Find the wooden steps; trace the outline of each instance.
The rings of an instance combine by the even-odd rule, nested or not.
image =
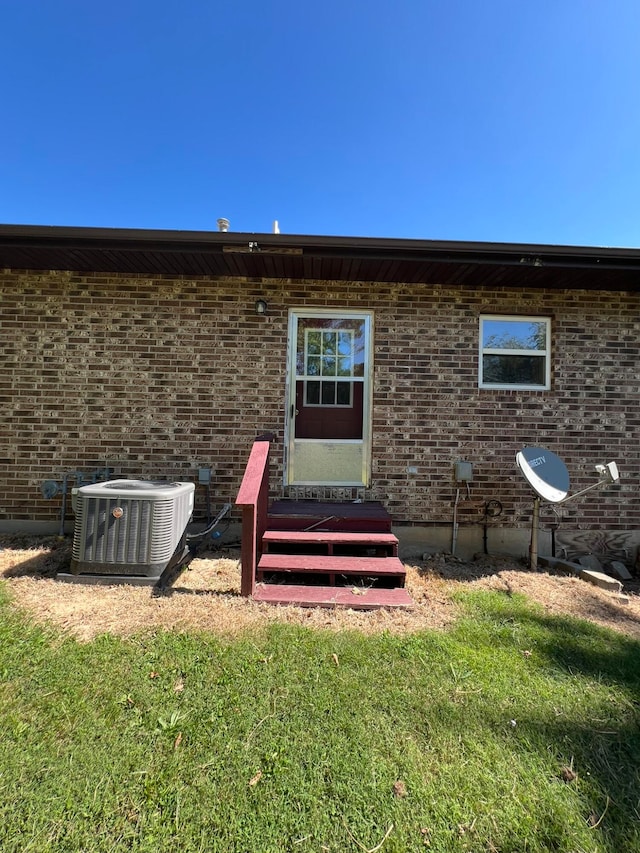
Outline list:
[[[331,555],[346,549],[353,549],[361,552],[374,550],[381,556],[397,556],[398,550],[398,541],[394,534],[383,532],[343,532],[331,531],[267,530],[262,538],[263,552],[276,553],[284,547],[293,547],[307,551],[312,547],[317,546],[318,550]]]
[[[379,588],[327,586],[316,586],[285,584],[269,584],[261,583],[256,586],[253,596],[255,601],[278,605],[289,605],[305,607],[346,608],[358,610],[391,609],[412,609],[415,605],[406,589],[402,588],[383,589]]]
[[[391,531],[391,518],[380,503],[326,503],[307,501],[277,501],[270,509],[267,518],[267,528],[262,535],[255,575],[257,587],[254,593],[255,600],[278,604],[294,604],[299,606],[346,607],[364,610],[384,607],[407,608],[413,604],[404,587],[406,570],[398,557],[398,540]]]
[[[392,518],[380,502],[355,500],[339,502],[280,500],[269,506],[269,452],[271,437],[263,434],[254,442],[236,501],[242,512],[241,577],[241,594],[263,602],[313,607],[345,607],[359,609],[408,608],[414,605],[405,588],[405,569],[398,557],[398,542],[392,531]]]
[[[406,572],[404,566],[397,557],[372,557],[319,555],[289,554],[263,554],[258,563],[257,580],[261,581],[266,575],[311,574],[327,577],[330,584],[335,585],[336,579],[343,578],[348,584],[351,577],[369,577],[374,583],[383,578],[395,580],[395,585],[403,586]]]

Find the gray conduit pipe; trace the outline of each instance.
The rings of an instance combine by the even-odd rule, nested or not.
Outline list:
[[[453,517],[452,536],[451,551],[452,555],[455,555],[456,548],[457,542],[458,528],[457,515],[457,510],[459,501],[460,491],[459,486],[456,490],[456,495],[454,503]]]
[[[60,539],[64,537],[64,528],[66,512],[67,503],[68,481],[68,476],[65,474],[63,478],[62,487],[62,501],[60,517],[59,535]]]

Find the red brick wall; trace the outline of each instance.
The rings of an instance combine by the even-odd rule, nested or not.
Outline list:
[[[57,521],[61,503],[40,497],[40,483],[79,470],[87,474],[107,465],[115,475],[196,479],[198,466],[213,467],[214,506],[234,499],[253,438],[264,430],[275,433],[272,492],[281,490],[288,308],[307,306],[369,308],[375,311],[373,439],[373,485],[365,497],[383,500],[398,522],[450,523],[455,492],[452,463],[461,458],[474,462],[474,479],[460,507],[462,522],[481,520],[487,500],[501,501],[500,525],[527,526],[531,512],[531,494],[515,466],[514,456],[524,443],[545,445],[567,462],[574,491],[592,483],[595,463],[616,459],[623,479],[617,489],[599,490],[563,508],[564,527],[634,530],[640,529],[640,381],[637,355],[640,329],[637,294],[603,292],[522,290],[388,284],[148,278],[97,274],[3,272],[0,283],[0,521]],[[478,316],[482,313],[542,315],[552,317],[552,391],[545,392],[479,390],[477,386]],[[257,297],[269,301],[268,316],[257,317],[252,308]]]
[[[623,475],[620,487],[594,492],[560,508],[564,527],[640,528],[640,456],[640,370],[638,357],[640,332],[637,295],[579,291],[537,292],[509,289],[475,292],[473,288],[395,288],[388,307],[381,305],[376,327],[376,384],[374,474],[377,489],[389,496],[388,505],[394,514],[411,502],[413,519],[450,521],[455,490],[451,472],[456,459],[468,459],[474,463],[474,479],[470,487],[470,499],[461,504],[461,520],[481,520],[487,500],[499,500],[504,508],[499,523],[515,526],[529,525],[532,504],[531,493],[515,466],[514,455],[525,444],[541,445],[556,452],[568,464],[573,492],[595,482],[594,465],[616,459]],[[550,391],[498,391],[478,388],[478,318],[481,313],[540,315],[552,317],[552,387]],[[543,507],[543,521],[554,519],[548,507]],[[419,468],[418,476],[405,473],[409,466]]]

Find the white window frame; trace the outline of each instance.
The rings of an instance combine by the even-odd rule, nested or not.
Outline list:
[[[497,314],[484,314],[479,316],[479,353],[478,376],[478,387],[482,389],[505,390],[526,390],[531,391],[551,389],[551,318],[542,316],[503,315]],[[515,355],[545,358],[544,384],[494,383],[483,381],[483,355],[500,355],[504,356]],[[544,323],[546,328],[545,335],[545,341],[546,345],[544,350],[489,348],[483,347],[484,321],[521,322],[527,322]]]

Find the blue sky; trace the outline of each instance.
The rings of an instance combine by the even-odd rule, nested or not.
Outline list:
[[[283,233],[372,236],[586,245],[640,246],[640,2],[633,0],[539,0],[527,3],[514,0],[327,0],[321,3],[299,0],[181,0],[109,0],[0,0],[2,99],[0,142],[0,223],[215,230],[217,217],[228,217],[235,231],[265,232],[277,218]]]

